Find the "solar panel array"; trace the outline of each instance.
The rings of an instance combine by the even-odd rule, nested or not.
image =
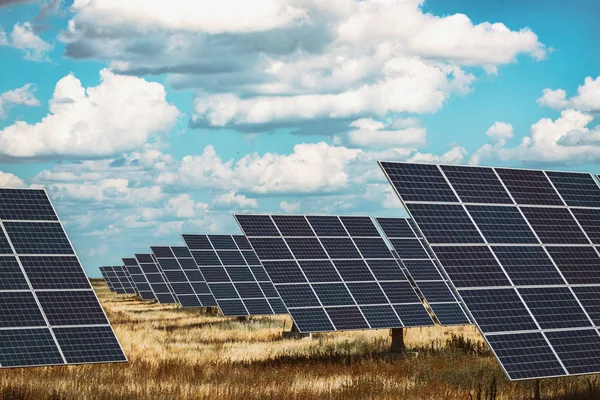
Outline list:
[[[135,257],[141,270],[149,284],[155,298],[159,303],[166,304],[172,304],[177,302],[172,294],[154,260],[151,254],[135,254]]]
[[[437,261],[419,232],[414,231],[407,218],[376,218],[377,223],[392,246],[397,257],[407,273],[414,283],[441,325],[469,325],[470,321],[443,275],[438,268]]]
[[[167,278],[165,274],[165,272],[161,266],[153,253],[150,254],[158,270],[161,275],[163,280],[167,286],[169,292],[174,300],[174,303],[177,303],[177,298],[175,294],[175,292],[171,284]]]
[[[264,269],[246,238],[242,235],[193,235],[183,234],[183,238],[202,274],[206,280],[207,284],[224,316],[237,316],[283,314],[288,313],[269,279]]]
[[[112,266],[126,294],[136,294],[137,292],[131,277],[127,271],[124,266]]]
[[[142,300],[154,300],[156,299],[147,279],[139,265],[136,258],[123,258],[124,267],[127,272],[131,278],[133,285],[138,293]]]
[[[151,246],[151,249],[159,265],[164,272],[165,278],[171,285],[178,303],[185,307],[209,307],[216,306],[217,304],[206,283],[188,248],[184,246]]]
[[[120,266],[104,266],[100,268],[102,274],[107,276],[108,281],[114,290],[118,294],[132,294],[136,293],[132,282],[124,270],[124,267]]]
[[[390,328],[434,325],[431,318],[372,221],[369,217],[307,216],[300,215],[234,215],[268,274],[299,330],[305,332]]]
[[[103,266],[99,268],[102,275],[110,291],[116,293],[116,290],[113,284],[112,279],[112,275],[116,276],[112,270],[110,271],[107,270],[106,267]]]
[[[382,168],[446,272],[488,343],[510,378],[514,380],[595,373],[600,372],[600,336],[597,329],[600,325],[600,256],[595,246],[600,244],[600,189],[590,174],[513,169],[381,162]]]
[[[98,300],[45,191],[36,189],[11,189],[1,188],[0,193],[0,367],[34,366],[127,361],[124,354]]]

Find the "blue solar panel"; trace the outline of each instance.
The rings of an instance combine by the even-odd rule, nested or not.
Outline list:
[[[186,247],[176,246],[151,246],[151,249],[163,271],[166,281],[170,283],[177,301],[183,308],[192,307],[208,307],[215,306],[216,302],[207,286],[201,284],[205,284],[205,280],[194,261],[191,254]],[[210,300],[205,304],[206,299]]]
[[[392,245],[401,264],[406,270],[417,290],[425,300],[440,324],[445,325],[461,325],[470,324],[469,318],[462,310],[455,295],[447,285],[445,280],[436,266],[435,259],[426,249],[427,244],[421,242],[406,218],[375,218],[384,232],[387,239]],[[435,309],[432,305],[439,305]]]
[[[0,188],[0,253],[4,254],[0,260],[0,331],[0,368],[87,363],[126,361],[124,354],[98,300],[45,191],[37,189],[14,189]],[[111,270],[110,275],[104,270],[103,275],[111,287],[114,281],[120,284],[119,291],[125,292],[116,271]],[[96,343],[96,337],[86,333],[91,328],[104,330],[105,342]],[[71,357],[72,342],[78,342],[77,357]],[[121,269],[120,273],[130,291],[129,281]],[[63,332],[68,332],[71,343],[64,339]]]
[[[163,275],[157,265],[151,254],[145,254],[135,254],[135,257],[141,270],[145,277],[150,287],[155,299],[160,303],[165,304],[175,304],[177,301],[171,292]]]
[[[287,309],[300,331],[307,332],[423,326],[432,325],[433,322],[371,219],[366,217],[306,216],[258,216],[244,215],[235,217],[257,254]],[[270,233],[266,234],[265,226],[269,228]],[[398,315],[404,313],[405,320]]]
[[[206,280],[207,286],[224,316],[265,315],[286,313],[285,309],[280,306],[279,295],[274,291],[264,292],[263,287],[270,289],[271,283],[263,267],[244,235],[184,235],[184,241],[191,246],[190,250],[201,272]],[[205,243],[206,240],[210,246],[210,250],[193,250],[194,243]],[[275,305],[274,309],[271,304]]]
[[[436,257],[496,356],[511,380],[540,378],[600,372],[600,342],[597,330],[600,326],[600,253],[596,245],[600,244],[600,188],[590,174],[581,173],[478,167],[458,167],[429,165],[427,175],[432,179],[423,185],[441,185],[433,169],[443,172],[451,189],[458,196],[458,202],[452,199],[447,190],[429,193],[429,197],[417,199],[410,195],[414,186],[413,173],[403,163],[380,163],[385,171],[396,175],[390,181],[432,249]]]

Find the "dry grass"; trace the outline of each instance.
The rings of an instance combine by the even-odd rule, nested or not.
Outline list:
[[[110,294],[103,284],[95,283],[101,301],[129,358],[129,363],[62,367],[53,367],[0,370],[0,399],[138,399],[325,399],[530,399],[533,394],[533,382],[510,383],[473,327],[448,328],[434,327],[407,330],[406,341],[408,347],[419,352],[418,357],[392,360],[384,356],[390,340],[387,330],[314,335],[313,339],[295,340],[280,340],[280,332],[292,325],[288,317],[260,317],[244,322],[169,306],[143,303],[130,296]],[[596,389],[595,376],[548,380],[541,383],[542,399],[600,399],[600,389]]]

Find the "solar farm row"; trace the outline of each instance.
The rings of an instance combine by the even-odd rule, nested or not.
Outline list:
[[[600,270],[600,188],[590,173],[582,173],[479,167],[381,162],[382,168],[421,233],[485,339],[510,378],[514,380],[596,373],[600,372]]]

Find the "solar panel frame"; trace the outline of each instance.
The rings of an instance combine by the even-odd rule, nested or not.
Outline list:
[[[182,236],[200,271],[203,275],[215,301],[224,316],[241,316],[287,314],[280,297],[272,288],[272,284],[256,254],[243,235],[206,235],[184,234]]]
[[[117,278],[119,281],[126,295],[127,294],[138,294],[129,275],[127,271],[124,266],[112,266]]]
[[[412,326],[432,326],[433,322],[389,248],[384,258],[402,276],[402,280],[380,281],[374,276],[366,256],[360,252],[354,239],[378,239],[385,244],[373,221],[369,217],[355,216],[285,215],[289,219],[294,218],[301,221],[302,228],[298,232],[300,236],[283,236],[277,222],[283,218],[275,214],[247,215],[234,215],[240,227],[257,253],[296,325],[301,332],[320,332],[407,327]],[[305,266],[308,261],[328,262],[340,279],[326,273],[323,281],[311,281],[309,277],[312,273]],[[315,238],[321,248],[310,253],[322,258],[310,260],[304,252],[300,252],[289,244],[306,237]],[[375,284],[382,296],[369,292],[386,301],[376,304],[366,304],[360,299],[365,297],[363,290],[370,284]],[[407,293],[412,301],[404,304],[390,300],[391,295],[399,299]],[[416,321],[412,324],[403,324],[400,311]],[[268,251],[269,243],[285,246],[274,253]],[[253,221],[260,220],[263,227],[269,226],[268,230],[250,225]],[[396,292],[392,292],[393,286],[383,286],[387,283],[406,283],[395,288]],[[381,315],[391,319],[386,324],[382,324]],[[266,250],[257,250],[267,243]],[[293,226],[286,231],[294,234]],[[252,236],[266,232],[267,236]],[[320,236],[317,232],[323,233],[330,236]],[[307,224],[313,232],[306,231]],[[402,307],[399,312],[394,306]],[[366,236],[355,236],[362,233]]]
[[[439,324],[445,326],[467,325],[471,324],[470,318],[464,311],[461,304],[444,274],[437,264],[437,259],[427,251],[427,244],[419,240],[418,234],[413,229],[407,218],[375,218],[385,237],[395,251],[396,256],[409,280],[420,295],[426,301]],[[408,241],[418,244],[423,249],[421,253],[410,252],[404,257],[400,256],[402,245]],[[426,276],[418,277],[418,262],[429,262],[437,274],[432,270]],[[444,296],[445,300],[440,301],[429,295],[428,287],[435,284],[442,292],[434,294]],[[437,314],[434,309],[438,310]]]
[[[124,268],[128,273],[131,279],[132,283],[141,299],[145,301],[146,300],[157,300],[153,292],[147,279],[138,263],[137,258],[131,257],[133,258],[123,258]]]
[[[104,268],[106,267],[100,267],[99,269],[106,284],[109,289],[110,292],[116,292],[114,287],[107,274]]]
[[[172,294],[160,270],[151,254],[147,253],[136,253],[135,258],[151,289],[154,297],[158,303],[165,304],[177,304],[176,300]]]
[[[100,267],[103,272],[103,274],[106,274],[107,278],[110,283],[112,287],[114,292],[118,294],[125,294],[125,291],[112,266],[102,266],[104,267]]]
[[[126,362],[127,358],[89,281],[52,202],[44,189],[20,189],[0,188],[1,215],[0,222],[0,236],[4,236],[4,243],[9,246],[10,254],[5,250],[1,256],[3,261],[14,260],[18,265],[18,271],[26,283],[27,287],[17,291],[4,287],[0,291],[3,296],[10,296],[15,293],[27,293],[43,319],[37,324],[25,326],[20,325],[0,330],[0,368],[24,367],[75,364],[90,364],[110,362]],[[52,227],[53,239],[47,244],[58,243],[60,249],[35,246],[28,249],[37,250],[29,254],[17,251],[4,225],[18,222],[21,227],[31,229],[19,231],[19,239],[29,239],[23,234],[40,232],[35,224],[57,224]],[[21,259],[35,259],[36,268],[42,268],[44,262],[57,261],[46,271],[48,279],[40,289],[29,280],[29,273]],[[89,345],[99,338],[101,329],[106,346],[110,346],[109,352],[99,354],[90,349]],[[69,343],[64,340],[64,334],[80,342],[80,356],[76,359],[71,356]],[[87,323],[82,313],[87,311],[80,307],[86,307],[88,312],[94,315],[94,324]],[[46,299],[52,298],[62,300],[58,303],[40,301],[42,297]],[[30,237],[39,243],[44,243],[43,235]],[[86,297],[85,304],[73,300],[78,297]],[[49,314],[54,322],[61,321],[66,325],[59,326],[51,322]],[[69,265],[62,270],[60,264],[68,261]],[[88,329],[88,334],[84,335],[79,332],[83,329]],[[32,219],[11,219],[26,216]],[[0,320],[4,321],[6,315],[0,315]],[[22,196],[28,199],[23,201]],[[65,301],[68,296],[71,300]]]
[[[151,250],[157,261],[158,265],[162,268],[164,277],[173,289],[175,298],[180,305],[185,308],[190,307],[209,307],[216,306],[217,304],[206,284],[205,280],[194,261],[192,256],[188,250],[189,257],[183,256],[178,250],[179,247],[188,248],[184,246],[150,246]],[[193,270],[198,272],[202,280],[190,280],[191,274],[189,269],[184,269],[184,265],[189,264],[184,261],[189,259],[195,267]],[[172,266],[177,268],[166,270],[166,261],[173,261]],[[178,279],[170,279],[170,271],[180,272],[180,274],[172,274]],[[198,291],[199,286],[206,286],[206,290]],[[164,251],[167,248],[169,252]]]
[[[570,371],[550,340],[550,336],[555,336],[562,332],[576,332],[593,331],[593,335],[598,335],[598,323],[594,322],[590,315],[595,309],[586,308],[576,293],[577,289],[594,287],[594,285],[570,285],[548,250],[546,246],[558,247],[583,246],[593,249],[599,258],[600,254],[597,247],[584,227],[579,221],[574,210],[591,210],[596,209],[567,203],[549,175],[549,171],[480,167],[495,171],[498,177],[513,200],[513,204],[503,206],[517,208],[539,241],[535,244],[528,244],[543,249],[546,255],[551,261],[556,273],[562,278],[562,284],[557,286],[567,290],[561,295],[562,301],[552,296],[542,295],[543,304],[531,299],[525,299],[521,292],[527,293],[528,288],[517,285],[513,282],[493,249],[502,245],[500,244],[486,241],[469,245],[483,246],[489,248],[509,283],[501,286],[482,288],[490,292],[501,289],[512,288],[516,291],[519,301],[523,306],[536,325],[536,329],[532,331],[505,330],[501,332],[483,333],[485,339],[506,373],[510,380],[518,380],[577,375],[600,372],[600,363],[597,363],[593,369],[588,368],[585,372],[574,372]],[[504,364],[511,351],[519,360],[523,364],[527,353],[526,349],[516,347],[508,352],[506,347],[497,347],[499,343],[506,343],[503,338],[510,340],[511,335],[522,335],[531,332],[538,332],[540,337],[544,339],[543,345],[546,349],[546,355],[551,349],[552,358],[559,363],[560,369],[548,366],[547,370],[532,367],[530,371],[513,371],[514,364]],[[545,233],[542,236],[538,235],[538,230],[530,221],[527,214],[537,217],[535,213],[542,213],[542,210],[551,210],[543,212],[553,212],[553,210],[566,210],[566,212],[561,211],[563,218],[569,222],[572,231],[578,228],[576,239],[545,232],[561,231],[559,226],[549,230],[542,226],[540,232]],[[585,322],[573,322],[577,325],[586,325],[574,328],[555,327],[553,321],[549,326],[545,314],[551,312],[552,319],[556,319],[556,310],[566,310],[560,304],[566,301],[578,310],[580,314],[585,316]],[[403,198],[388,175],[386,167],[394,163],[380,162],[381,168],[410,214],[410,206],[413,202]],[[449,245],[446,243],[429,242],[437,256],[439,250]],[[473,288],[456,286],[458,295],[464,301],[462,294]],[[528,286],[544,293],[550,285],[539,284],[541,285]],[[535,176],[534,186],[529,186],[526,176]],[[508,176],[512,180],[510,185],[506,185],[501,175]],[[473,318],[480,331],[484,332],[477,318]],[[532,312],[530,305],[538,304],[538,311]],[[518,246],[514,244],[505,244],[506,252],[510,250],[507,246]],[[460,202],[465,210],[470,203]],[[553,220],[546,221],[539,219],[538,225],[543,221],[545,225]],[[443,172],[444,165],[437,165],[438,169]],[[541,326],[538,318],[542,318],[545,327]],[[585,176],[590,174],[582,173],[569,173]],[[587,243],[582,243],[581,236],[587,239]],[[526,193],[529,187],[533,188],[532,193]],[[453,246],[464,246],[468,244],[453,244]],[[434,201],[430,204],[447,204]],[[599,193],[598,188],[594,188],[592,192]],[[518,193],[518,198],[513,197],[513,193]],[[562,343],[563,348],[567,348],[568,344]],[[443,261],[442,268],[447,269]],[[546,306],[550,311],[543,311]],[[457,284],[452,279],[450,283]],[[566,319],[565,323],[572,324]],[[427,202],[418,202],[423,205]],[[415,224],[420,225],[417,219]],[[593,181],[597,187],[597,181]],[[590,202],[589,197],[585,201]],[[533,258],[528,261],[537,260]],[[572,201],[582,201],[576,199]],[[478,203],[474,205],[484,205]],[[471,219],[476,227],[475,222]]]
[[[178,300],[175,294],[175,292],[171,284],[167,278],[165,274],[165,272],[160,264],[159,264],[157,259],[155,255],[151,252],[150,254],[158,270],[161,275],[163,280],[166,285],[169,292],[171,296],[174,300],[174,303],[178,304]]]

